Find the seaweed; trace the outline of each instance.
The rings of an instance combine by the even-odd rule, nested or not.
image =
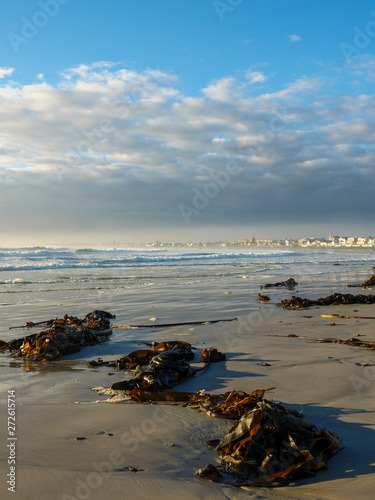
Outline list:
[[[294,289],[298,284],[293,278],[290,278],[285,281],[282,282],[270,283],[259,287],[262,289],[264,288],[279,287],[286,287],[290,289]]]
[[[139,401],[143,392],[156,392],[171,388],[184,379],[195,375],[198,371],[202,371],[206,369],[210,363],[215,362],[224,361],[227,356],[213,348],[205,348],[201,350],[202,358],[202,367],[192,367],[189,362],[193,360],[195,356],[193,352],[191,344],[181,341],[170,341],[157,344],[153,350],[149,349],[143,349],[132,352],[121,358],[112,362],[88,362],[89,366],[100,366],[104,364],[120,369],[124,369],[130,371],[135,371],[136,374],[134,378],[114,383],[111,388],[115,390],[122,390],[129,391],[129,396]]]
[[[242,486],[270,486],[287,485],[294,479],[314,476],[318,471],[326,468],[328,460],[338,452],[342,443],[336,434],[313,424],[303,419],[302,415],[280,404],[265,400],[259,400],[252,409],[241,417],[218,443],[214,440],[207,443],[214,446],[221,456],[221,464],[218,468],[209,463],[204,469],[199,471],[199,476],[216,482]]]
[[[209,439],[207,446],[216,449],[221,459],[219,467],[209,464],[197,473],[202,478],[216,482],[240,486],[269,486],[288,485],[294,479],[314,476],[318,471],[327,467],[327,463],[339,450],[342,443],[335,433],[319,427],[305,420],[302,414],[281,404],[264,399],[264,393],[275,388],[254,390],[250,393],[235,390],[217,395],[208,394],[204,390],[194,393],[173,391],[157,392],[142,392],[137,398],[133,398],[134,402],[140,403],[178,405],[201,411],[212,417],[228,419],[235,421],[230,430],[220,439]]]
[[[45,324],[51,327],[47,330],[26,336],[6,342],[0,340],[0,350],[11,352],[14,357],[19,358],[28,358],[34,361],[47,361],[56,359],[62,356],[78,352],[83,346],[94,345],[103,342],[112,332],[109,319],[116,318],[111,313],[99,310],[96,310],[86,315],[83,320],[73,316],[65,315],[63,319],[57,319],[36,323],[28,322],[24,327],[33,327],[37,325]]]
[[[346,285],[349,287],[355,287],[370,288],[375,287],[375,274],[374,274],[367,280],[360,284],[354,284]]]
[[[315,300],[293,296],[289,299],[282,300],[278,305],[286,309],[292,309],[307,308],[311,306],[325,306],[334,305],[357,304],[371,304],[375,303],[375,295],[368,295],[360,294],[356,295],[350,294],[333,293],[332,295]]]

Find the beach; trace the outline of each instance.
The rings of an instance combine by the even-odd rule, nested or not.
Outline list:
[[[49,363],[27,363],[1,354],[1,441],[4,451],[7,445],[6,406],[8,390],[14,390],[16,395],[16,493],[8,491],[5,477],[9,470],[6,452],[1,455],[1,490],[6,498],[75,499],[134,498],[229,499],[255,498],[328,499],[371,498],[375,476],[372,446],[375,429],[375,360],[373,351],[335,343],[318,343],[310,339],[336,337],[345,340],[358,334],[362,340],[375,341],[372,319],[321,319],[320,314],[375,316],[375,305],[355,305],[316,307],[295,311],[256,302],[261,284],[294,277],[299,284],[296,290],[277,288],[265,291],[273,303],[294,295],[315,298],[335,292],[348,293],[345,284],[361,282],[371,276],[372,252],[310,253],[249,257],[241,251],[234,257],[204,257],[205,263],[194,266],[198,259],[181,264],[169,261],[157,270],[149,266],[131,269],[133,284],[129,286],[129,267],[84,268],[12,269],[4,272],[1,312],[1,336],[4,340],[24,335],[24,329],[8,331],[8,327],[70,314],[81,317],[95,309],[107,310],[117,317],[111,322],[116,325],[169,323],[239,318],[234,321],[167,328],[139,329],[114,328],[112,336],[102,345],[86,347],[77,353]],[[248,392],[275,387],[264,396],[303,413],[306,419],[339,435],[344,447],[315,478],[299,480],[289,486],[276,488],[242,488],[217,484],[197,477],[197,471],[209,463],[217,464],[219,454],[205,445],[207,440],[222,437],[232,425],[232,421],[214,418],[191,409],[178,406],[110,403],[109,396],[93,390],[124,379],[124,373],[106,367],[90,368],[84,363],[94,358],[116,359],[143,346],[145,341],[185,340],[198,349],[214,347],[226,354],[226,361],[210,365],[206,371],[180,383],[177,390],[220,394],[235,389]],[[311,338],[287,337],[291,334]],[[88,272],[96,274],[90,281]]]

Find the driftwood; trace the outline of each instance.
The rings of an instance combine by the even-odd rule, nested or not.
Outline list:
[[[172,323],[160,324],[138,325],[124,325],[116,324],[111,326],[114,328],[124,328],[128,329],[147,328],[164,328],[178,326],[194,325],[205,324],[209,324],[223,322],[236,321],[238,318],[232,318],[228,319],[211,320],[201,321],[186,322]]]

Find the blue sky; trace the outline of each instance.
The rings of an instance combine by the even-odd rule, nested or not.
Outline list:
[[[17,80],[23,83],[31,83],[41,71],[51,81],[56,81],[57,74],[67,67],[104,60],[120,62],[130,69],[158,68],[179,75],[181,88],[195,96],[211,80],[247,71],[249,67],[267,67],[273,75],[273,85],[282,85],[302,75],[320,74],[325,66],[342,66],[344,62],[340,42],[352,43],[354,26],[363,27],[371,19],[370,11],[375,9],[372,2],[337,1],[291,0],[233,0],[233,8],[229,1],[195,0],[180,2],[175,0],[103,1],[68,0],[66,5],[58,5],[58,13],[48,21],[27,44],[20,44],[18,53],[14,52],[7,35],[12,32],[20,36],[24,17],[31,21],[36,12],[43,10],[38,2],[16,0],[3,6],[0,24],[2,36],[1,53],[2,65],[16,68]],[[289,35],[302,37],[301,42],[290,42]]]
[[[185,239],[248,237],[323,234],[353,231],[373,235],[371,195],[374,187],[374,158],[375,5],[368,1],[228,0],[152,1],[16,0],[3,6],[0,22],[0,114],[0,179],[2,220],[0,230],[0,245],[27,238],[58,238],[62,230],[73,240],[93,233],[92,227],[117,240],[152,239],[153,235]],[[231,164],[238,166],[238,173],[230,172]]]

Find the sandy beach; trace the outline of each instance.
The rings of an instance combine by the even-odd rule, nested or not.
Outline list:
[[[257,304],[256,295],[248,293],[248,280],[233,279],[206,284],[198,283],[176,289],[164,288],[134,291],[102,299],[94,305],[118,315],[112,322],[117,324],[142,323],[155,316],[158,322],[204,320],[238,317],[238,321],[160,329],[129,330],[116,328],[110,341],[101,346],[87,347],[77,354],[46,364],[31,364],[25,372],[21,363],[2,356],[1,387],[2,498],[61,500],[88,499],[195,499],[289,498],[294,499],[332,499],[371,498],[375,475],[372,447],[375,429],[375,359],[372,352],[365,349],[332,343],[319,343],[303,338],[283,337],[290,334],[316,338],[335,337],[347,339],[359,333],[364,340],[374,340],[373,320],[320,318],[320,314],[375,316],[375,305],[357,305],[317,307],[296,311],[286,311],[272,305]],[[179,384],[176,389],[186,391],[205,390],[216,395],[234,389],[246,391],[275,387],[266,397],[303,412],[308,420],[338,434],[344,447],[315,478],[298,481],[289,486],[276,488],[242,488],[216,484],[198,477],[196,472],[209,463],[218,464],[218,453],[206,446],[206,440],[222,437],[232,425],[232,421],[212,418],[191,409],[173,406],[137,404],[115,404],[108,402],[108,396],[92,391],[92,387],[107,387],[125,377],[121,371],[108,376],[109,368],[88,368],[83,362],[95,358],[115,359],[142,346],[142,341],[186,340],[199,349],[213,346],[226,354],[227,361],[210,365],[207,371]],[[78,303],[69,297],[58,303],[44,303],[39,309],[17,305],[3,307],[3,325],[15,325],[31,319],[36,321],[67,312],[81,316],[93,309],[90,303]],[[6,394],[9,389],[17,391],[16,494],[8,491],[4,479],[7,469]],[[333,286],[337,292],[347,290],[322,278],[317,278],[299,287],[299,296],[328,296]],[[273,300],[291,296],[291,291],[276,289],[269,292]],[[138,472],[131,472],[132,467],[139,468]]]

